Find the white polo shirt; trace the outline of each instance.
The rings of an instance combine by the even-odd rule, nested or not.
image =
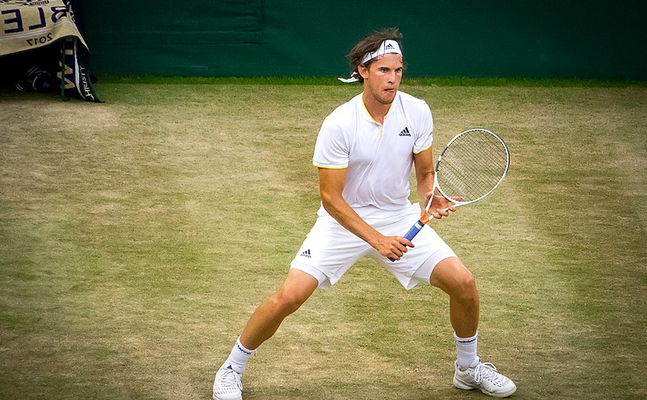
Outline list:
[[[360,94],[336,109],[324,120],[318,136],[314,152],[313,163],[316,167],[338,169],[348,168],[343,196],[347,203],[362,217],[373,213],[376,209],[386,211],[400,210],[410,204],[408,197],[410,193],[409,179],[413,163],[413,155],[430,148],[433,140],[433,123],[431,111],[426,102],[405,93],[398,91],[382,125],[374,120],[366,109]]]

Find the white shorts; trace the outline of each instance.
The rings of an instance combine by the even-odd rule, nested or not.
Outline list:
[[[445,258],[457,256],[430,226],[426,225],[413,240],[415,247],[409,249],[400,260],[393,262],[380,254],[367,243],[346,229],[325,212],[320,212],[318,219],[291,263],[291,268],[300,270],[309,274],[316,278],[321,289],[327,289],[337,282],[349,269],[356,262],[364,256],[369,256],[388,270],[408,290],[413,288],[420,282],[428,283],[434,267]],[[381,212],[363,219],[370,225],[385,236],[403,236],[420,217],[420,208],[418,204],[411,204],[404,212],[392,213]]]

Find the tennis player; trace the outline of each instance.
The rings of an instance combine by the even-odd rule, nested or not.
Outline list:
[[[297,310],[317,288],[325,289],[336,283],[353,264],[364,256],[370,257],[391,272],[407,291],[421,282],[438,287],[450,296],[450,319],[454,332],[457,355],[453,384],[460,389],[478,389],[487,394],[498,397],[507,397],[515,392],[517,386],[490,363],[482,363],[477,354],[477,330],[479,315],[479,297],[474,277],[450,248],[429,225],[425,226],[412,242],[402,236],[420,216],[420,206],[409,202],[409,174],[415,168],[418,195],[424,205],[434,195],[431,208],[433,217],[439,219],[455,210],[447,200],[432,193],[434,178],[432,151],[433,125],[431,110],[425,102],[398,90],[403,72],[402,36],[396,28],[372,33],[350,51],[349,58],[355,69],[348,82],[358,81],[363,84],[363,92],[336,109],[324,120],[315,145],[313,161],[319,172],[321,204],[317,221],[293,259],[286,279],[280,288],[254,311],[228,357],[216,374],[213,389],[213,400],[242,400],[242,377],[248,360],[258,347],[273,335],[286,317]]]

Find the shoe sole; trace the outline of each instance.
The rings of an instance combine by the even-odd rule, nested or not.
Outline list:
[[[474,387],[466,384],[454,378],[453,383],[456,388],[463,390],[470,390],[479,389],[483,393],[495,397],[502,398],[510,396],[516,392],[516,386],[511,390],[507,392],[497,393],[490,392],[482,388],[478,387]]]
[[[226,399],[227,400],[243,400],[242,397],[243,396],[238,396],[238,397]],[[221,399],[214,394],[212,394],[212,400],[224,400],[222,399]]]

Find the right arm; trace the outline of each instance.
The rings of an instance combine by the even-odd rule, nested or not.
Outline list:
[[[319,168],[320,193],[323,207],[335,220],[348,230],[365,241],[374,248],[382,255],[386,257],[398,260],[407,252],[407,247],[414,247],[413,243],[403,237],[397,236],[384,236],[364,221],[350,206],[345,200],[342,195],[345,184],[346,176],[346,169],[339,169]]]

